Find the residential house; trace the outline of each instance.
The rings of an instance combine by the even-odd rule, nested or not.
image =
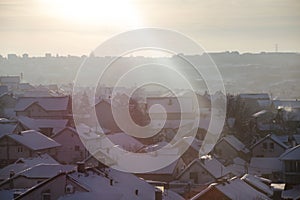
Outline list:
[[[300,128],[300,101],[297,99],[285,99],[281,100],[273,100],[272,104],[272,108],[273,110],[277,110],[280,115],[281,120],[282,120],[284,125],[286,129],[293,131],[295,131]]]
[[[113,169],[105,170],[105,171],[92,168],[86,169],[78,167],[78,170],[73,172],[59,174],[54,177],[43,182],[31,188],[16,198],[18,200],[47,198],[50,199],[63,199],[61,200],[74,199],[125,199],[131,200],[140,199],[153,199],[157,200],[168,199],[184,199],[171,191],[163,192],[160,190],[156,190],[155,187],[140,179],[131,174],[118,171]]]
[[[57,153],[55,157],[59,162],[64,164],[65,163],[69,164],[71,163],[75,163],[84,159],[85,153],[85,148],[77,132],[74,128],[70,127],[66,127],[61,130],[55,134],[52,138],[54,140],[60,144],[61,144],[61,146],[57,148]]]
[[[290,184],[300,184],[300,145],[298,145],[288,150],[280,156],[280,160],[282,161],[283,167],[283,178],[285,183]]]
[[[15,117],[15,113],[14,111],[16,103],[17,100],[12,96],[12,94],[5,93],[0,95],[0,117],[5,118],[11,118]]]
[[[215,146],[214,148],[214,152],[217,157],[223,160],[224,160],[225,163],[230,163],[234,158],[239,157],[244,159],[247,160],[249,156],[250,152],[248,148],[239,140],[234,136],[232,135],[228,135],[220,139]]]
[[[48,137],[37,131],[33,130],[26,130],[28,131],[23,131],[16,134],[14,133],[3,135],[0,139],[0,162],[2,167],[13,162],[22,157],[24,158],[33,156],[37,155],[41,153],[47,153],[53,157],[56,153],[56,148],[60,146],[60,144]]]
[[[5,85],[7,86],[9,91],[11,91],[17,89],[19,84],[20,84],[20,76],[0,76],[0,85]]]
[[[12,173],[13,174],[17,174],[20,172],[33,167],[39,164],[59,164],[56,160],[47,154],[41,154],[33,157],[24,158],[20,158],[12,164],[9,165],[5,167],[0,170],[0,181],[2,181],[10,177]]]
[[[201,184],[207,184],[211,183],[220,178],[226,176],[228,176],[230,172],[216,159],[211,157],[212,156],[207,156],[199,159],[196,159],[192,162],[178,175],[177,180],[181,181],[182,182],[189,182],[194,185]]]
[[[112,132],[119,132],[121,131],[116,122],[113,115],[112,110],[111,104],[110,100],[106,100],[102,99],[95,105],[96,114],[98,119],[99,124],[101,127],[102,128],[109,130]]]
[[[143,173],[136,173],[135,175],[142,178],[146,180],[156,181],[165,182],[170,182],[174,180],[179,174],[186,166],[182,159],[180,157],[179,159],[175,161],[169,165],[161,169],[149,172]]]
[[[286,145],[280,140],[279,140],[275,134],[270,134],[259,140],[254,144],[250,147],[250,148],[252,152],[252,157],[278,157],[288,149],[289,147]]]
[[[70,119],[71,117],[71,100],[69,96],[60,96],[58,97],[20,97],[17,101],[15,109],[17,117],[22,116],[26,116],[31,118],[48,119]]]
[[[195,112],[196,106],[195,106],[192,98],[186,97],[185,97],[163,96],[161,97],[147,97],[146,102],[147,100],[147,113],[150,114],[150,111],[153,118],[154,119],[161,120],[166,114],[166,119],[168,120],[172,120],[189,119],[194,119],[195,117]],[[157,104],[160,104],[165,110],[156,107],[150,108],[153,106]],[[180,105],[180,102],[182,102],[182,105]]]
[[[248,173],[255,175],[261,176],[266,178],[270,179],[275,182],[282,181],[281,170],[282,172],[282,164],[278,157],[252,157],[249,164],[246,166],[247,168]]]
[[[205,189],[190,199],[193,200],[220,200],[218,199],[230,200],[235,199],[233,200],[244,199],[260,199],[271,200],[268,196],[252,187],[244,181],[236,177],[234,177],[234,178],[217,183],[214,183],[210,185]]]
[[[19,123],[28,130],[36,130],[40,132],[49,137],[53,136],[54,135],[69,125],[69,120],[65,119],[46,119],[34,118],[30,118],[26,116],[19,116],[18,119]]]
[[[0,137],[6,134],[13,133],[17,133],[21,131],[26,130],[24,126],[21,126],[23,125],[19,123],[15,120],[9,120],[4,118],[0,118]]]
[[[24,189],[24,188],[28,189],[36,185],[37,184],[42,182],[57,175],[59,173],[64,172],[68,172],[74,170],[74,166],[72,165],[50,164],[39,164],[27,169],[26,169],[22,171],[17,174],[12,173],[10,178],[0,183],[0,190],[19,189]]]

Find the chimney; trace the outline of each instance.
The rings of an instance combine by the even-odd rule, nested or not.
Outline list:
[[[155,191],[155,200],[162,200],[162,191],[160,189],[156,188]]]
[[[81,173],[85,173],[85,163],[83,162],[77,162],[77,172]]]

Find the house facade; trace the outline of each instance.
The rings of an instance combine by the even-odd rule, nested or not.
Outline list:
[[[278,157],[286,151],[289,147],[282,142],[282,141],[278,139],[276,135],[272,134],[270,134],[256,142],[255,144],[251,146],[252,156],[253,157]]]
[[[61,144],[61,146],[57,148],[57,153],[55,158],[61,163],[65,163],[69,164],[71,163],[75,163],[84,159],[85,153],[85,148],[77,132],[74,128],[68,127],[66,127],[57,133],[51,138],[60,144]]]
[[[71,100],[69,96],[62,96],[58,97],[20,97],[17,102],[15,107],[16,115],[17,117],[22,116],[26,116],[31,118],[50,119],[70,119],[71,117]]]
[[[300,145],[298,145],[288,150],[283,154],[280,157],[281,162],[282,160],[282,169],[284,181],[288,184],[300,184]]]
[[[35,156],[39,154],[47,153],[51,156],[55,156],[56,152],[56,148],[60,146],[60,144],[36,131],[30,130],[29,131],[25,131],[15,134],[15,133],[3,135],[0,139],[0,165],[5,166],[12,163],[23,156],[23,158]],[[35,138],[35,140],[32,139]]]

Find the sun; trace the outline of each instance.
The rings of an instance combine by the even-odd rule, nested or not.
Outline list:
[[[73,23],[79,23],[89,25],[105,25],[116,26],[139,27],[141,24],[141,16],[137,14],[137,9],[135,9],[133,3],[129,0],[42,0],[42,3],[45,10],[47,12],[51,15],[70,22]]]

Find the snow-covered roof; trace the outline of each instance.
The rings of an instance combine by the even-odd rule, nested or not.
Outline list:
[[[269,108],[271,105],[271,100],[267,99],[268,100],[262,99],[258,99],[260,100],[257,100],[258,105],[262,108]]]
[[[291,189],[286,190],[282,191],[281,198],[284,199],[300,199],[300,186],[298,185],[299,186],[295,186]]]
[[[268,94],[266,93],[255,93],[257,94],[253,93],[254,94],[249,93],[245,93],[243,94],[239,94],[239,97],[245,99],[261,99],[270,100],[270,98]]]
[[[75,169],[75,167],[74,165],[70,165],[52,164],[39,164],[24,170],[17,174],[16,176],[21,175],[30,178],[50,178],[62,172],[69,172]]]
[[[285,99],[281,100],[273,100],[273,104],[275,108],[282,108],[286,107],[295,108],[300,108],[300,101],[296,99],[288,99],[284,100]]]
[[[13,171],[15,172],[13,173],[19,173],[19,172],[32,167],[39,164],[60,164],[50,156],[47,154],[43,154],[35,157],[23,158],[19,158],[16,162],[5,167],[0,170],[0,179],[2,180],[8,178],[9,178],[10,172]]]
[[[222,165],[217,159],[213,158],[210,156],[205,156],[198,159],[196,159],[189,164],[185,169],[185,170],[181,172],[178,176],[178,178],[187,171],[188,171],[191,166],[197,164],[201,166],[207,171],[215,178],[219,178],[224,176],[230,173],[231,172],[227,170],[227,168]]]
[[[20,83],[20,76],[0,76],[0,82],[4,84],[7,83]]]
[[[280,160],[300,160],[300,145],[298,145],[294,147],[289,149],[280,156]]]
[[[55,133],[61,130],[67,126],[68,122],[68,120],[66,119],[38,119],[30,118],[26,116],[19,116],[18,119],[19,122],[29,129],[35,130],[39,130],[42,128],[53,128],[53,132]]]
[[[258,177],[253,175],[247,174],[245,174],[241,179],[247,183],[251,186],[255,188],[269,196],[273,196],[273,190],[267,185]]]
[[[219,184],[215,186],[215,187],[229,198],[232,199],[270,199],[269,197],[255,189],[240,179],[239,178],[235,178],[224,184]]]
[[[270,198],[264,194],[255,189],[246,183],[242,180],[236,177],[233,178],[225,182],[219,183],[214,183],[209,186],[205,189],[193,197],[191,200],[195,200],[197,199],[208,192],[209,192],[214,188],[215,188],[221,192],[227,197],[230,199],[263,199],[270,200]]]
[[[46,110],[53,111],[57,111],[66,110],[68,109],[69,101],[69,96],[61,96],[57,97],[20,97],[17,102],[15,108],[16,111],[23,111],[28,107],[34,103],[36,103]]]
[[[234,162],[226,166],[227,170],[231,172],[233,174],[237,176],[244,174],[245,174],[246,170],[246,168],[245,168],[247,164],[246,161],[239,157],[237,157],[232,160]]]
[[[33,130],[26,130],[28,131],[23,131],[19,134],[10,134],[4,135],[21,144],[22,144],[32,150],[37,151],[35,150],[40,150],[57,147],[61,145],[49,137],[48,137],[37,131]]]
[[[230,135],[228,135],[224,137],[220,140],[224,140],[225,141],[235,149],[238,151],[244,152],[245,153],[249,153],[249,151],[242,142],[235,137],[236,136]]]
[[[252,157],[250,161],[250,163],[248,169],[251,174],[259,175],[264,174],[271,174],[274,172],[276,172],[281,171],[282,167],[282,165],[278,157]]]
[[[144,146],[141,142],[129,135],[123,132],[118,133],[110,134],[106,135],[106,136],[110,141],[116,145],[118,145],[122,147],[124,149],[128,151],[136,151],[144,147]]]
[[[147,97],[146,101],[147,101],[148,112],[150,111],[153,113],[160,113],[164,110],[160,109],[152,108],[151,107],[156,104],[160,104],[163,108],[164,107],[166,113],[193,113],[194,111],[194,105],[193,100],[192,98],[184,97]],[[180,102],[182,103],[180,106]]]
[[[16,128],[17,127],[17,123],[0,123],[0,137],[6,134],[13,133],[13,132]]]
[[[161,169],[150,172],[148,173],[151,174],[173,174],[178,163],[180,159],[179,159],[175,161],[169,165]]]
[[[251,149],[258,145],[259,144],[267,139],[270,139],[277,143],[279,145],[286,149],[290,148],[285,144],[274,134],[269,134],[263,138],[259,140],[254,144],[251,146]]]
[[[118,171],[110,168],[110,169],[106,171],[108,179],[101,175],[98,175],[91,170],[87,170],[85,175],[78,172],[74,172],[69,175],[72,179],[84,187],[89,189],[90,197],[93,199],[99,199],[99,197],[104,197],[108,199],[124,199],[132,200],[137,199],[153,199],[155,192],[155,188],[149,184],[145,181],[131,174]],[[69,196],[75,196],[71,199],[77,199],[78,193]],[[110,178],[114,182],[110,186]],[[138,195],[134,194],[137,189],[138,191]],[[59,198],[62,199],[70,199],[68,198]]]

